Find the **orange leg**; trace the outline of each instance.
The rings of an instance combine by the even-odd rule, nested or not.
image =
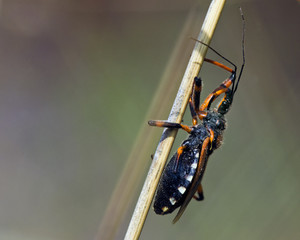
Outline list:
[[[205,58],[204,61],[208,62],[217,66],[224,69],[224,70],[228,71],[232,73],[235,72],[234,70],[230,68],[223,64],[213,60]]]
[[[161,127],[174,128],[180,128],[184,130],[189,133],[193,130],[189,127],[189,126],[177,123],[168,122],[164,121],[154,120],[147,121],[149,122],[147,123],[151,126]]]
[[[235,79],[235,74],[232,74],[230,78],[226,79],[223,83],[210,94],[208,96],[204,101],[202,105],[201,105],[199,110],[202,111],[206,110],[204,109],[209,109],[212,102],[220,95],[226,92],[228,88],[232,85],[233,81],[234,77]],[[203,119],[203,117],[201,118],[200,116],[200,119]]]
[[[213,60],[205,58],[204,61],[208,62],[217,66],[227,71],[231,72],[231,76],[227,79],[207,97],[201,106],[200,105],[199,111],[200,113],[204,111],[205,109],[209,109],[212,102],[220,95],[226,92],[230,86],[234,83],[236,75],[235,74],[235,70],[232,69],[228,67],[223,64]],[[203,114],[198,114],[199,118],[202,119],[204,118]],[[224,97],[223,102],[225,99]]]

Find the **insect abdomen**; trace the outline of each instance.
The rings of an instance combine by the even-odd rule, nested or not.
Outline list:
[[[199,158],[199,149],[186,149],[180,156],[177,168],[175,167],[177,154],[174,155],[169,162],[164,170],[159,184],[154,203],[154,211],[158,214],[164,215],[173,212],[176,208],[180,206],[184,200],[193,179],[198,164]]]

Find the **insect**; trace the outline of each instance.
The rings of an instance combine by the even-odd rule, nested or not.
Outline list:
[[[192,117],[192,122],[193,126],[189,126],[178,123],[156,120],[152,120],[147,123],[151,126],[173,128],[181,128],[191,135],[184,141],[170,160],[164,170],[158,186],[154,202],[154,211],[158,214],[162,215],[172,213],[176,208],[180,207],[178,212],[173,221],[174,224],[181,216],[192,198],[200,201],[204,199],[203,190],[201,183],[202,178],[205,171],[209,156],[221,145],[222,138],[226,125],[225,115],[229,110],[240,81],[245,64],[244,43],[244,36],[245,22],[243,14],[241,13],[243,23],[242,50],[243,62],[240,69],[238,77],[236,77],[237,71],[236,65],[206,44],[201,42],[200,43],[205,45],[226,61],[233,66],[233,69],[228,67],[221,63],[208,59],[203,60],[215,65],[231,73],[231,75],[205,99],[200,106],[200,95],[202,88],[202,80],[198,76],[194,78],[192,93],[189,100],[189,104]],[[211,109],[212,104],[221,94],[225,95],[215,109]]]

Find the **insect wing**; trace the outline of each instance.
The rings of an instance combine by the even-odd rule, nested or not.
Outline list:
[[[206,138],[203,143],[201,150],[200,158],[198,164],[196,172],[190,188],[178,212],[173,221],[173,223],[177,222],[185,210],[187,206],[195,194],[202,179],[206,166],[206,165],[208,158],[208,147],[210,146],[209,142],[210,142],[209,138]]]
[[[158,187],[153,206],[156,213],[162,215],[167,214],[173,212],[177,208],[181,206],[184,201],[186,195],[191,185],[198,165],[199,155],[199,149],[184,149],[182,153],[179,157],[177,152],[171,159],[164,170]],[[178,165],[176,164],[178,159]]]

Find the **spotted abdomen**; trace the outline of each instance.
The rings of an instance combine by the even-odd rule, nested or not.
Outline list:
[[[197,167],[199,159],[199,149],[190,149],[186,148],[179,157],[177,169],[175,165],[176,161],[177,153],[173,156],[165,168],[160,181],[156,195],[154,203],[154,211],[158,214],[164,215],[172,212],[178,207],[182,204],[188,191],[195,174]]]

